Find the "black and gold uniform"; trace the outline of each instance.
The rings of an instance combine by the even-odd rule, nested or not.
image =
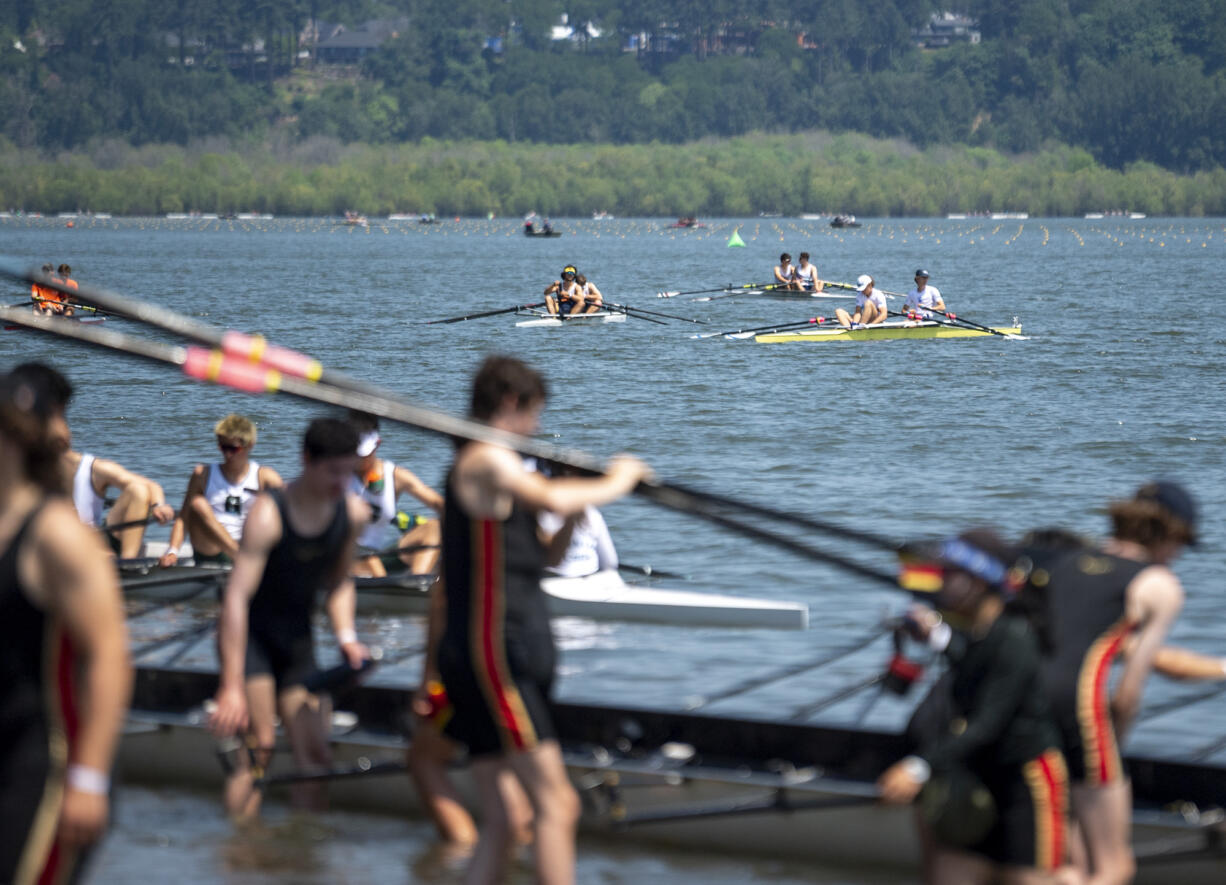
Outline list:
[[[347,567],[340,558],[349,530],[349,518],[345,498],[339,499],[333,519],[321,534],[307,538],[296,532],[290,519],[283,489],[269,489],[268,493],[277,505],[282,527],[281,538],[269,553],[259,586],[251,601],[245,667],[246,678],[265,674],[272,675],[279,690],[301,683],[316,670],[311,619],[320,587],[336,570]]]
[[[950,690],[951,708],[944,732],[930,737],[916,754],[929,763],[935,777],[953,778],[963,769],[978,777],[994,799],[997,815],[992,827],[972,844],[952,846],[982,855],[999,864],[1023,866],[1052,871],[1062,864],[1066,850],[1067,802],[1067,771],[1040,682],[1040,646],[1027,619],[1005,612],[981,637],[956,636],[945,651],[951,666]]]
[[[453,476],[448,477],[445,493],[441,571],[446,593],[446,616],[438,653],[438,669],[455,711],[445,732],[467,746],[471,756],[528,750],[556,736],[548,710],[556,656],[545,596],[540,585],[546,554],[537,534],[536,513],[515,504],[507,520],[475,519],[465,512],[453,488]]]
[[[55,837],[65,790],[66,771],[79,726],[74,683],[76,663],[71,644],[58,621],[32,605],[18,575],[18,555],[29,528],[42,506],[35,507],[0,558],[0,629],[4,630],[0,650],[0,883],[73,882],[80,873],[82,855],[59,844]]]
[[[1148,564],[1084,548],[1065,554],[1048,567],[1045,586],[1054,651],[1043,663],[1044,683],[1062,739],[1072,781],[1098,786],[1122,781],[1126,777],[1110,710],[1109,676],[1111,667],[1135,625],[1129,623],[1126,614],[1126,588]]]

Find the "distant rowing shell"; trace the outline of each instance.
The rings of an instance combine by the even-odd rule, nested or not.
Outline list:
[[[564,318],[548,314],[532,312],[526,312],[518,315],[531,316],[535,318],[517,322],[515,326],[523,328],[544,327],[554,328],[566,326],[571,327],[625,322],[626,318],[626,313],[599,312],[588,314],[569,315]]]
[[[819,343],[917,339],[991,337],[993,332],[945,323],[906,322],[902,323],[886,323],[855,329],[847,329],[840,326],[804,329],[800,330],[756,335],[754,339],[757,343],[789,343],[798,342]],[[993,331],[1006,335],[1021,335],[1021,325],[993,327]]]

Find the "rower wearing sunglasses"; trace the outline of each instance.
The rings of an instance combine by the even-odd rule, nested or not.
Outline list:
[[[577,269],[572,265],[568,265],[562,269],[561,280],[556,280],[544,290],[547,308],[551,315],[570,314],[582,307],[584,300],[582,290],[576,281]]]
[[[190,478],[180,512],[173,525],[168,549],[159,561],[162,566],[173,566],[178,560],[177,552],[186,537],[190,538],[196,563],[231,564],[237,551],[245,521],[257,494],[269,488],[282,488],[283,480],[271,467],[261,465],[249,457],[258,435],[254,423],[242,415],[230,414],[215,424],[214,429],[222,460],[215,464],[197,464]]]

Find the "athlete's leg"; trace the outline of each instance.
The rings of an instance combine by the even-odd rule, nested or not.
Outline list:
[[[1123,781],[1100,786],[1077,784],[1071,790],[1072,807],[1083,837],[1089,865],[1088,885],[1114,885],[1131,881],[1137,870],[1130,843],[1132,799],[1130,782]]]
[[[399,543],[400,548],[418,547],[419,549],[401,553],[400,557],[412,574],[431,574],[436,570],[440,554],[441,532],[440,521],[432,519],[404,534]]]
[[[208,500],[202,495],[194,495],[188,503],[183,516],[188,535],[194,552],[206,556],[215,556],[221,553],[227,553],[232,557],[237,551],[237,544],[218,521]]]
[[[861,319],[862,323],[866,325],[884,320],[886,315],[878,309],[876,304],[867,300],[862,309],[862,315]]]
[[[151,504],[149,488],[144,482],[134,482],[123,490],[108,514],[106,521],[107,525],[114,525],[148,519]],[[121,558],[134,558],[140,555],[145,526],[137,525],[130,528],[114,533],[119,543]]]
[[[574,881],[575,837],[580,811],[579,798],[568,778],[559,744],[554,740],[547,740],[531,750],[514,754],[509,759],[509,763],[528,795],[535,815],[535,854],[537,881],[546,885],[571,885]]]
[[[275,743],[275,718],[276,708],[275,685],[271,674],[252,675],[246,682],[249,724],[247,737],[250,742],[250,755],[254,755],[256,765],[261,771],[270,764]],[[227,813],[237,820],[244,821],[254,818],[259,812],[262,795],[253,785],[254,776],[247,747],[233,754],[234,769],[227,776],[224,797]]]
[[[959,885],[984,885],[992,881],[995,873],[994,866],[987,860],[978,856],[940,846],[936,846],[933,852],[931,869],[933,877],[930,881],[936,885],[946,885],[946,883],[959,883]]]
[[[508,770],[508,760],[502,756],[482,756],[471,765],[473,779],[477,789],[481,824],[477,845],[464,877],[465,885],[488,885],[502,881],[511,845],[510,822],[500,786],[500,780]]]
[[[851,324],[851,316],[844,308],[836,308],[835,312],[837,321],[845,328],[850,328]]]
[[[431,724],[418,719],[406,757],[409,772],[423,806],[444,841],[460,845],[474,845],[477,840],[477,828],[471,816],[465,808],[453,782],[447,773],[447,767],[455,753],[455,747]]]
[[[281,692],[277,700],[282,720],[295,765],[299,770],[321,770],[331,766],[332,757],[328,741],[331,719],[331,705],[326,696],[316,696],[309,693],[300,685],[289,687]],[[294,784],[291,790],[291,802],[295,808],[313,811],[326,811],[326,793],[322,783]]]

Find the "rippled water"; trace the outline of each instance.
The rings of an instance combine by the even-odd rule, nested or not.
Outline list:
[[[1219,654],[1225,629],[1221,501],[1226,497],[1223,331],[1212,308],[1226,278],[1226,224],[1219,220],[872,221],[859,230],[834,231],[819,221],[719,220],[698,231],[675,231],[651,220],[560,221],[561,239],[527,240],[514,220],[444,222],[434,226],[375,222],[368,232],[322,220],[228,221],[78,220],[74,229],[46,220],[0,221],[0,253],[34,263],[67,261],[82,279],[311,352],[325,363],[454,413],[463,413],[470,371],[490,350],[513,352],[546,370],[552,390],[543,428],[559,443],[605,455],[624,449],[643,456],[662,477],[809,513],[900,538],[937,535],[988,522],[1014,533],[1044,523],[1102,532],[1102,505],[1153,474],[1179,476],[1198,492],[1204,512],[1204,544],[1177,564],[1189,598],[1174,637],[1183,644]],[[812,609],[812,630],[798,634],[575,622],[563,626],[561,697],[671,708],[746,678],[850,643],[903,603],[897,593],[634,500],[606,509],[623,560],[691,575],[691,587],[806,602]],[[79,448],[121,461],[163,482],[173,499],[181,494],[193,462],[214,457],[210,427],[224,412],[241,409],[261,426],[256,456],[292,476],[300,433],[315,409],[287,399],[252,398],[196,384],[162,369],[18,332],[0,336],[0,360],[45,357],[67,371],[79,390],[70,415]],[[867,271],[888,291],[906,292],[916,266],[928,267],[951,308],[990,325],[1021,318],[1028,341],[992,339],[766,346],[747,341],[691,340],[692,332],[743,328],[831,313],[842,301],[789,302],[774,298],[656,299],[656,292],[765,281],[782,250],[811,252],[823,278],[848,281]],[[517,329],[509,316],[431,327],[420,321],[533,301],[566,263],[577,264],[612,300],[705,320],[708,326],[637,321],[593,328]],[[712,705],[712,712],[778,718],[882,667],[888,651],[882,643],[828,667]],[[402,428],[386,428],[383,452],[438,486],[451,454],[445,442]],[[117,876],[146,856],[141,819],[153,801],[191,802],[137,793],[107,859]],[[1134,735],[1133,749],[1170,749],[1186,742],[1187,718],[1162,717]],[[365,621],[360,628],[391,650],[421,637],[416,620]],[[173,611],[132,625],[137,639],[166,635],[200,614]],[[729,880],[696,866],[695,881],[791,880],[792,873],[739,867]],[[652,855],[639,880],[681,878],[687,861]],[[887,727],[905,716],[906,704],[887,699],[872,706],[865,723]],[[1226,733],[1226,713],[1203,704],[1193,713],[1198,734]],[[865,708],[858,697],[823,711],[821,721],[854,722]],[[187,814],[174,840],[200,836],[215,863],[225,835],[197,833]],[[206,640],[181,658],[182,665],[211,664]],[[379,678],[398,682],[415,676],[416,661]],[[1146,698],[1168,697],[1174,689],[1154,681]],[[748,247],[725,247],[735,227]],[[860,556],[834,539],[809,539]]]

